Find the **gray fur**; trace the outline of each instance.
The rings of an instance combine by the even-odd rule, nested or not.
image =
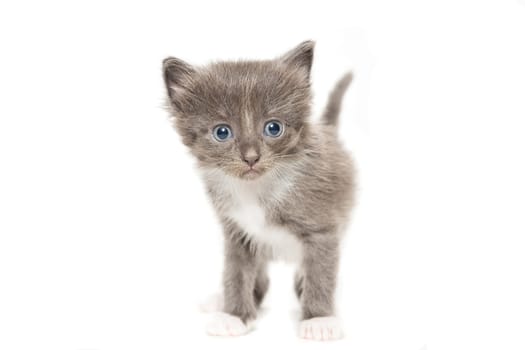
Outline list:
[[[325,124],[330,125],[337,126],[339,116],[341,107],[342,100],[346,91],[353,79],[353,74],[349,72],[342,77],[337,83],[331,93],[326,107],[321,119]]]
[[[208,193],[223,225],[225,244],[225,264],[223,277],[225,298],[225,312],[238,316],[245,322],[254,318],[268,288],[267,263],[274,257],[264,244],[256,241],[228,215],[233,197],[222,179],[226,176],[249,184],[274,180],[288,186],[280,194],[273,193],[270,185],[268,195],[260,194],[257,198],[258,204],[264,208],[265,220],[274,227],[285,229],[301,242],[302,256],[295,283],[296,290],[301,302],[303,319],[333,315],[341,235],[345,228],[353,202],[354,177],[352,160],[339,143],[335,126],[343,94],[350,82],[352,75],[345,75],[332,93],[322,123],[313,123],[309,120],[311,99],[310,86],[310,71],[313,58],[314,42],[307,41],[277,59],[260,61],[219,62],[202,67],[194,67],[176,58],[169,58],[164,61],[164,76],[168,94],[168,105],[176,127],[184,142],[195,156],[203,172]],[[285,127],[282,137],[270,139],[262,135],[264,123],[273,119],[281,121]],[[234,139],[227,142],[217,142],[211,136],[213,128],[220,123],[227,123],[233,129]],[[247,164],[244,159],[249,151],[258,158],[256,171],[246,175]]]

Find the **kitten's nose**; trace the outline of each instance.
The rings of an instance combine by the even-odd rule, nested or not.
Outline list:
[[[252,167],[259,161],[260,157],[260,156],[256,151],[255,149],[251,148],[249,149],[248,149],[246,153],[244,153],[242,158],[244,162],[245,162],[251,167]]]

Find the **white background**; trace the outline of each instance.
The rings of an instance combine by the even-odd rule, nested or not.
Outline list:
[[[114,349],[263,348],[328,347],[346,349],[524,349],[525,322],[524,242],[525,174],[525,1],[505,0],[483,1],[238,1],[141,2],[5,1],[0,4],[0,349]],[[162,59],[170,54],[199,65],[215,59],[275,57],[306,39],[317,40],[313,77],[317,116],[334,81],[348,68],[357,76],[345,100],[340,135],[359,165],[359,202],[345,244],[338,296],[339,313],[345,325],[346,339],[330,344],[309,344],[295,338],[298,307],[292,292],[292,266],[277,264],[272,267],[272,286],[256,331],[239,339],[217,339],[204,335],[205,315],[198,313],[197,302],[219,288],[222,259],[221,233],[191,159],[167,120],[160,67]]]

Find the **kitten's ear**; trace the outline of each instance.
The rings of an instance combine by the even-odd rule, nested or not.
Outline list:
[[[189,86],[190,83],[195,70],[191,65],[177,58],[169,57],[163,60],[163,72],[164,80],[167,90],[168,95],[172,102],[176,103],[178,99],[182,97]]]
[[[303,42],[293,49],[289,51],[280,58],[285,63],[293,67],[298,69],[303,70],[308,79],[310,77],[310,73],[313,60],[315,41],[307,41]]]

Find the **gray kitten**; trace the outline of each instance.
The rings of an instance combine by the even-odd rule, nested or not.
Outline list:
[[[284,259],[298,264],[294,288],[302,306],[302,320],[299,331],[300,337],[312,339],[336,339],[343,335],[334,313],[334,297],[341,239],[353,201],[354,179],[352,161],[337,140],[337,122],[342,98],[351,80],[351,74],[345,75],[334,88],[320,124],[309,121],[311,103],[310,74],[313,57],[314,43],[308,40],[276,60],[221,62],[197,68],[177,58],[164,59],[163,72],[169,98],[169,109],[183,142],[197,159],[209,195],[222,223],[225,241],[225,257],[223,281],[224,294],[223,307],[208,327],[208,333],[214,335],[240,335],[247,332],[268,289],[267,265],[271,259]]]

